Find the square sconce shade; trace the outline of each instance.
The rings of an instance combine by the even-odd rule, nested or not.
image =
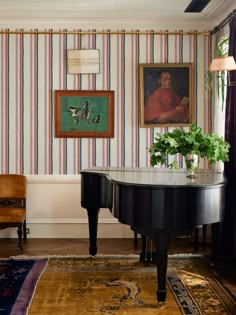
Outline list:
[[[225,56],[227,57],[213,58],[212,60],[211,67],[210,65],[210,70],[211,72],[222,71],[227,71],[236,70],[236,64],[233,56]]]
[[[70,74],[85,73],[99,73],[99,50],[95,49],[84,49],[80,50],[68,50],[67,59],[68,57],[68,73]]]

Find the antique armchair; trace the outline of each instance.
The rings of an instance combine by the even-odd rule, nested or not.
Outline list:
[[[1,174],[0,177],[0,229],[3,229],[13,227],[17,227],[18,241],[18,247],[22,250],[22,233],[26,240],[26,191],[27,181],[26,177],[22,175],[8,174]]]

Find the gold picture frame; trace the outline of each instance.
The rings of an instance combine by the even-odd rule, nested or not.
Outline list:
[[[92,90],[55,90],[55,137],[78,138],[110,138],[114,137],[114,91]]]
[[[183,63],[179,64],[173,63],[167,63],[165,64],[139,64],[139,71],[140,93],[140,127],[146,127],[179,126],[188,126],[192,124],[194,120],[193,80],[193,63]]]

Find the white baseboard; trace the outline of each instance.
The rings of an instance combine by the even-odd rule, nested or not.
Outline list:
[[[74,223],[68,223],[70,224],[62,223],[27,223],[27,227],[29,230],[30,234],[27,235],[28,238],[89,238],[88,224]],[[126,225],[120,224],[115,224],[99,223],[98,228],[98,233],[97,238],[133,238],[134,234],[130,227]],[[0,230],[0,238],[16,238],[17,236],[16,228],[9,228],[4,230]]]
[[[39,175],[33,176],[31,175],[27,177],[27,226],[30,230],[29,238],[88,238],[88,222],[86,209],[81,207],[81,199],[80,195],[81,187],[81,180],[80,175]],[[126,238],[133,237],[133,233],[128,226],[120,224],[112,215],[108,209],[101,209],[99,215],[98,238]],[[0,238],[11,237],[16,238],[16,229],[10,229],[0,230]]]

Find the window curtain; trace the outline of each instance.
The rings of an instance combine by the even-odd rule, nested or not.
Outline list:
[[[226,198],[225,219],[223,223],[223,249],[228,256],[236,257],[236,86],[228,86],[227,89],[226,103],[225,124],[225,140],[229,142],[231,146],[229,156],[229,161],[225,163],[224,167],[226,176],[228,183],[226,193]],[[234,56],[236,61],[236,16],[233,16],[229,22],[229,55]],[[231,81],[236,83],[236,71],[231,71],[229,75],[231,75]]]
[[[224,137],[225,133],[225,124],[221,122],[225,122],[225,107],[226,97],[223,98],[219,90],[221,90],[219,87],[219,81],[215,79],[213,83],[214,88],[213,89],[213,104],[215,104],[215,106],[213,106],[213,117],[214,119],[213,132],[220,136]],[[216,51],[218,43],[222,41],[222,40],[225,36],[229,36],[229,27],[228,23],[225,25],[217,31],[216,35],[212,38],[213,46],[214,44],[214,48]],[[223,169],[223,163],[218,163],[217,167],[219,170],[219,168]],[[225,87],[225,97],[226,95],[226,89]],[[215,52],[214,57],[216,57],[216,53]]]

